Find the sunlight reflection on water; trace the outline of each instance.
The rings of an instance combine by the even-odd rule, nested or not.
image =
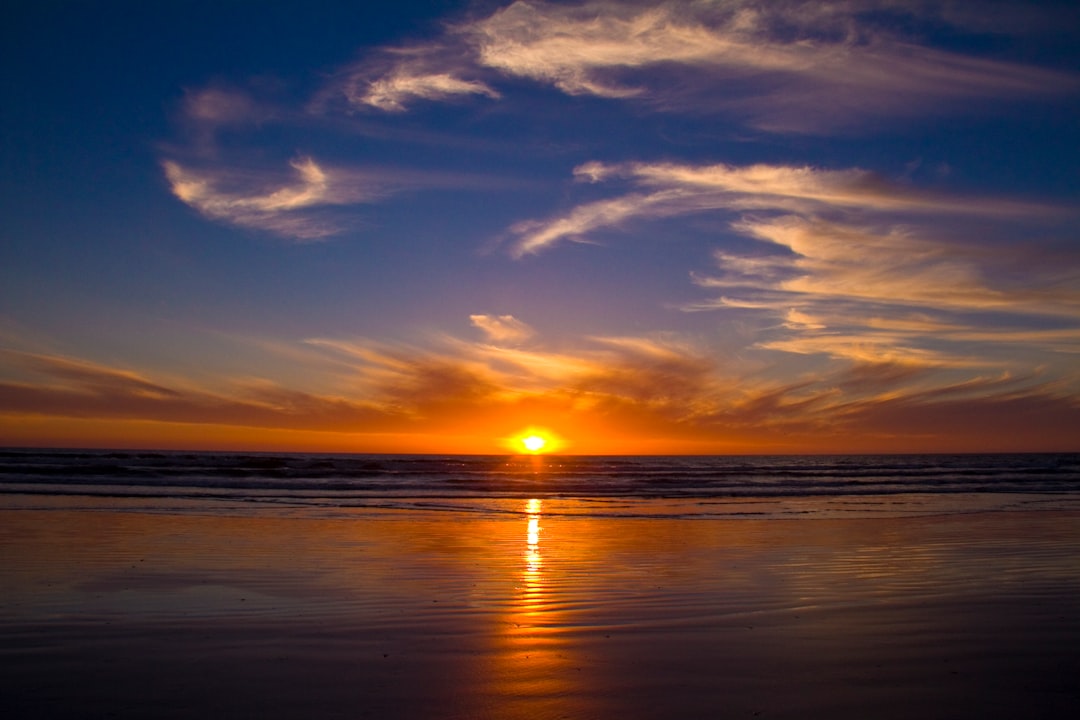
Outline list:
[[[142,658],[168,645],[158,672],[188,673],[195,659],[228,683],[193,685],[192,707],[215,708],[214,686],[258,686],[263,695],[231,696],[248,711],[268,697],[297,701],[306,686],[323,688],[319,703],[358,695],[358,708],[391,718],[705,717],[723,705],[738,717],[796,702],[827,707],[834,689],[871,688],[863,699],[875,707],[905,707],[899,688],[920,686],[966,702],[968,685],[956,684],[945,663],[966,662],[964,681],[998,689],[998,699],[1027,697],[1004,681],[1018,673],[1030,685],[1062,681],[1080,667],[1080,525],[1075,514],[1006,512],[896,519],[734,520],[599,516],[580,500],[519,498],[497,513],[450,509],[370,509],[345,517],[269,517],[89,511],[5,511],[0,518],[0,629],[35,648],[34,653],[7,652],[8,670],[30,681],[57,663],[99,667],[113,680],[147,671]],[[57,692],[72,703],[98,692],[73,676]],[[769,678],[786,677],[784,698],[772,692]],[[151,692],[128,686],[133,698]]]

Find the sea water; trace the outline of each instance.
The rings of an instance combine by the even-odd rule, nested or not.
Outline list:
[[[124,506],[270,511],[285,508],[330,512],[337,509],[442,507],[487,512],[517,511],[518,498],[546,499],[553,510],[562,499],[565,511],[613,515],[652,513],[690,517],[876,516],[995,510],[1080,508],[1080,454],[834,455],[830,456],[517,456],[182,452],[8,449],[0,452],[0,504],[23,506],[82,498],[100,504],[110,499]]]
[[[501,457],[8,450],[0,461],[0,718],[185,718],[200,717],[552,720],[559,718],[774,718],[840,720],[930,717],[971,720],[1077,716],[1080,702],[1080,455],[987,455],[784,457]]]

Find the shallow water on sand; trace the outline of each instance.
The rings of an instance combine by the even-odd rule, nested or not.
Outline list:
[[[221,511],[148,512],[131,508],[0,510],[0,686],[0,714],[7,718],[240,716],[270,718],[348,718],[1001,717],[1064,715],[1080,706],[1080,515],[1068,512],[989,512],[876,519],[688,519],[663,511],[604,517],[570,500],[507,499],[506,512],[471,512],[467,505],[434,510],[373,508],[264,514]]]

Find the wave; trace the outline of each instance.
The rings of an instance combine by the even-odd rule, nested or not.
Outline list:
[[[374,455],[53,450],[0,450],[0,494],[121,495],[136,496],[321,498],[327,500],[354,498],[580,497],[679,498],[860,497],[871,495],[985,493],[1080,494],[1080,454],[887,455],[867,456],[542,456]]]

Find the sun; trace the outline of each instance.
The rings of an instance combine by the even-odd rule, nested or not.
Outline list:
[[[565,441],[557,434],[546,428],[531,426],[511,436],[504,438],[502,442],[504,447],[518,454],[540,455],[560,451],[565,445]]]
[[[521,439],[521,443],[528,452],[535,453],[541,452],[547,444],[547,440],[543,437],[539,435],[532,434]]]

